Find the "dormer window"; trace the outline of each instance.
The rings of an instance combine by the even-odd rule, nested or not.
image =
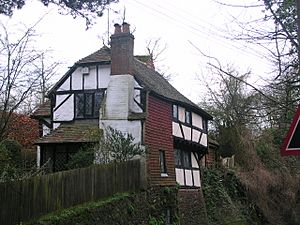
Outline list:
[[[185,111],[185,123],[187,124],[191,124],[191,112],[189,111]]]
[[[178,118],[178,106],[177,105],[173,105],[173,118],[177,120]]]

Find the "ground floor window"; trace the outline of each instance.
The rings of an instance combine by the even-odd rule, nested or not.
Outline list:
[[[167,175],[167,167],[166,162],[165,151],[161,150],[159,150],[159,160],[161,175],[163,176]]]
[[[187,168],[191,168],[192,166],[191,156],[191,152],[189,152],[184,150],[178,149],[174,149],[175,165],[175,166],[180,167]]]
[[[46,164],[45,167],[49,169],[49,172],[54,172],[66,170],[67,168],[66,166],[73,154],[74,154],[80,149],[81,145],[80,143],[75,145],[74,144],[68,145],[61,144],[57,144],[41,146],[41,164],[39,165],[44,166],[42,165]]]

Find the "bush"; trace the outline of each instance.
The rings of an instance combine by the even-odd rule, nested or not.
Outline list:
[[[142,155],[146,153],[146,150],[138,143],[134,143],[134,137],[130,134],[122,133],[121,131],[108,127],[107,130],[105,139],[104,136],[100,141],[100,147],[98,152],[97,153],[97,159],[101,163],[118,162],[122,162],[127,161],[133,158],[133,157]]]
[[[9,159],[8,158],[8,163],[16,165],[20,165],[19,164],[21,160],[21,151],[22,147],[17,141],[9,139],[5,139],[7,140],[3,140],[0,144],[0,147],[1,151],[3,154],[7,154]]]
[[[74,169],[78,168],[87,167],[93,164],[94,160],[95,149],[95,145],[86,145],[83,147],[76,153],[72,156],[67,165],[67,168],[70,169]]]

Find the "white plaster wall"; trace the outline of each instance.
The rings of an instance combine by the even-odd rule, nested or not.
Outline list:
[[[74,95],[70,96],[67,101],[63,103],[60,107],[56,109],[57,110],[53,112],[53,120],[56,121],[68,121],[73,120],[74,116]],[[66,99],[66,97],[69,95],[64,95]],[[60,98],[62,97],[61,95]],[[58,105],[57,103],[56,105]]]
[[[43,124],[42,126],[43,134],[42,135],[44,136],[50,133],[51,129],[50,131],[50,127],[49,129],[46,125]]]
[[[64,101],[69,95],[70,94],[65,94],[61,95],[56,95],[56,104],[54,108],[54,109]]]
[[[81,71],[82,67],[78,67],[72,74],[71,77],[72,75],[72,90],[82,90],[82,73]]]
[[[190,153],[191,155],[192,167],[195,168],[199,168],[199,166],[195,157],[193,153]]]
[[[202,145],[207,147],[207,134],[204,134],[204,132],[201,138],[200,144],[202,144]]]
[[[194,182],[194,186],[199,187],[201,187],[200,174],[200,172],[198,171],[193,171]]]
[[[203,129],[202,117],[201,116],[197,114],[192,112],[192,125],[199,128]]]
[[[96,89],[97,87],[97,80],[96,67],[89,67],[89,74],[85,74],[83,75],[84,77],[84,89]]]
[[[133,105],[131,107],[131,111],[134,112],[140,113],[143,112],[143,111],[135,101],[132,101]],[[141,98],[140,100],[141,94],[141,90],[139,90],[135,89],[134,92],[134,98],[139,104],[141,101],[140,102]]]
[[[181,122],[185,122],[185,108],[178,106],[178,118]]]
[[[142,88],[142,86],[140,86],[138,82],[135,80],[134,81],[134,87],[137,88]]]
[[[99,66],[98,69],[98,77],[99,75],[98,82],[98,87],[101,88],[107,88],[110,80],[110,66]]]
[[[201,133],[200,131],[193,129],[192,140],[193,142],[197,142],[198,143]]]
[[[183,169],[175,168],[176,180],[176,182],[180,185],[184,185],[184,173]]]
[[[192,171],[190,170],[185,170],[186,185],[187,186],[193,186],[192,173]]]
[[[70,77],[68,77],[64,82],[57,90],[60,91],[66,91],[70,90]]]
[[[104,117],[107,119],[126,119],[127,121],[130,106],[133,104],[134,80],[133,76],[131,75],[115,75],[111,76],[109,84],[107,90],[107,94],[105,108],[105,113]]]
[[[134,138],[134,143],[141,143],[141,138],[142,130],[141,121],[137,121],[119,120],[100,120],[99,127],[104,130],[109,126],[122,132],[123,133],[130,133]]]
[[[183,125],[182,126],[184,134],[185,140],[189,140],[190,142],[191,138],[191,128]]]
[[[175,122],[172,122],[172,134],[177,137],[183,138],[179,124]]]
[[[57,129],[60,125],[60,123],[53,123],[53,130]]]

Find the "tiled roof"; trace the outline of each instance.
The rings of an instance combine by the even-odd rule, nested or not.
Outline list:
[[[99,139],[100,132],[97,124],[77,123],[73,123],[71,124],[63,124],[49,134],[38,139],[35,143],[36,144],[63,143],[78,143],[97,142]]]
[[[110,56],[111,54],[111,50],[106,45],[99,50],[93,53],[88,56],[81,59],[74,64],[86,64],[93,63],[106,62],[110,62],[111,58]]]
[[[208,113],[203,110],[197,105],[191,101],[174,88],[163,76],[154,70],[137,60],[135,60],[134,64],[135,70],[135,74],[134,74],[137,80],[138,80],[147,87],[147,88],[160,96],[177,102],[178,101],[193,108],[195,109],[193,110],[199,111],[203,114],[207,116],[208,118],[213,119],[212,118]]]
[[[134,77],[141,83],[149,90],[157,94],[162,97],[166,98],[173,101],[178,101],[190,107],[194,108],[194,110],[198,111],[207,116],[207,118],[212,119],[211,115],[210,115],[175,89],[166,79],[153,69],[148,67],[144,62],[138,60],[142,57],[141,56],[135,57],[134,64],[135,72]],[[110,50],[106,45],[99,50],[84,58],[78,61],[76,64],[84,64],[93,62],[94,63],[98,63],[110,61]]]
[[[47,101],[43,104],[38,107],[33,113],[33,114],[30,116],[34,118],[43,117],[50,117],[51,113],[50,102],[50,100]]]
[[[153,69],[148,67],[145,63],[140,61],[135,57],[134,64],[135,73],[134,75],[137,80],[149,90],[158,95],[171,101],[177,102],[181,103],[187,107],[191,107],[194,111],[199,112],[207,117],[207,119],[212,119],[212,116],[203,110],[197,105],[191,101],[174,88],[174,87],[157,72]],[[111,50],[106,45],[99,50],[86,57],[83,58],[75,63],[75,64],[54,87],[50,92],[54,92],[56,88],[60,86],[60,83],[64,81],[67,76],[78,66],[84,66],[85,64],[102,63],[110,63],[111,57]]]

